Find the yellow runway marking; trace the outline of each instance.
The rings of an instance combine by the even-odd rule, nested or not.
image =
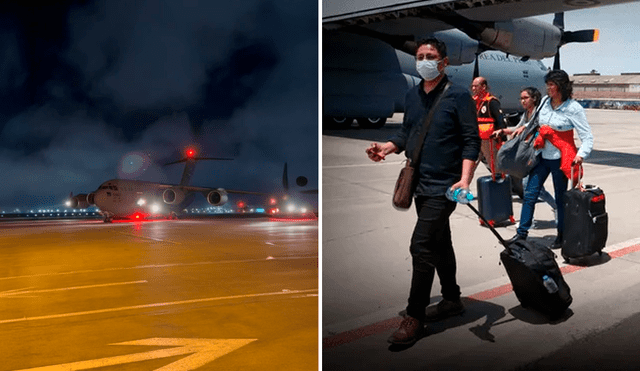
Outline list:
[[[299,294],[306,293],[316,292],[319,290],[318,289],[296,290],[284,290],[279,292],[239,295],[223,297],[209,298],[195,299],[171,302],[148,304],[124,307],[103,309],[97,310],[69,313],[42,316],[18,318],[14,319],[0,320],[0,324],[14,323],[31,321],[57,319],[86,315],[109,313],[130,310],[165,307],[170,306],[208,302],[217,301],[239,299],[262,297]]]

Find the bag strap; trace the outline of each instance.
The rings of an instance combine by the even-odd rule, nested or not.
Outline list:
[[[540,103],[536,109],[532,118],[530,121],[530,125],[534,125],[536,128],[539,127],[539,122],[537,121],[538,115],[544,104],[550,99],[549,96],[546,96],[544,100]]]
[[[421,134],[417,143],[417,147],[412,156],[410,163],[412,167],[416,168],[419,163],[419,160],[423,144],[430,126],[432,117],[437,109],[440,102],[445,93],[451,85],[450,81],[446,83],[446,84],[443,90],[438,96],[424,122]]]

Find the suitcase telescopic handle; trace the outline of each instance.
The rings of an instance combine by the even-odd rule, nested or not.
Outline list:
[[[571,175],[571,189],[575,188],[580,189],[582,188],[581,185],[583,169],[582,164],[576,165],[572,164],[570,169]],[[574,174],[574,167],[578,167],[577,175],[578,177],[577,182],[575,181]]]
[[[492,232],[498,239],[503,246],[508,250],[511,251],[511,249],[509,245],[501,236],[497,231],[486,219],[471,203],[466,204],[484,223]]]

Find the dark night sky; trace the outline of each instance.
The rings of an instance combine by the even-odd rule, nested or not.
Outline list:
[[[42,6],[37,1],[0,2],[0,168],[3,178],[0,188],[0,208],[61,204],[69,193],[89,193],[107,179],[122,178],[178,183],[183,169],[181,164],[164,167],[159,165],[178,159],[185,146],[197,143],[203,156],[234,157],[234,161],[198,163],[192,185],[256,191],[271,191],[281,187],[283,165],[288,162],[290,187],[296,192],[295,178],[302,174],[310,179],[306,188],[318,188],[318,1],[278,0],[250,0],[239,2],[150,0],[146,1],[94,1],[58,1],[56,5]]]

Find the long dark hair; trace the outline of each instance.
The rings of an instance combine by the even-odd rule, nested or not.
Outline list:
[[[571,98],[573,90],[572,88],[573,84],[570,80],[568,74],[563,70],[551,70],[546,74],[545,78],[545,83],[551,82],[558,86],[563,102]]]

